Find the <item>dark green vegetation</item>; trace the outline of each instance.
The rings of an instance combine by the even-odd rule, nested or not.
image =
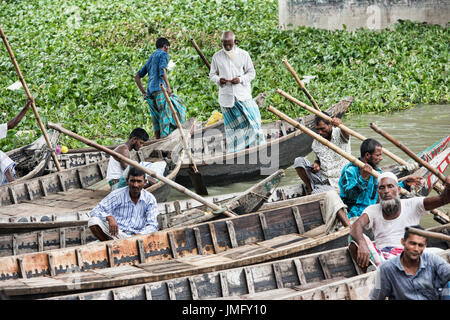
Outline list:
[[[0,23],[9,41],[36,102],[43,121],[61,122],[66,128],[106,145],[124,140],[132,128],[141,126],[152,132],[151,121],[147,106],[132,78],[153,51],[155,39],[165,35],[171,42],[171,59],[177,64],[169,74],[172,86],[187,106],[189,116],[206,120],[213,110],[218,110],[217,89],[209,80],[207,69],[188,40],[193,37],[209,60],[220,47],[221,32],[226,29],[234,30],[242,48],[250,52],[258,75],[252,84],[254,97],[261,92],[268,92],[267,102],[294,116],[306,113],[289,104],[273,91],[278,87],[309,103],[282,62],[284,56],[300,76],[313,75],[318,77],[307,85],[308,90],[323,109],[339,101],[343,97],[351,95],[356,98],[348,113],[384,112],[404,109],[419,103],[448,103],[450,94],[448,69],[450,36],[448,28],[409,22],[399,22],[393,30],[377,32],[362,29],[354,32],[317,30],[309,28],[298,28],[288,31],[278,30],[278,5],[276,1],[256,0],[191,1],[187,0],[143,1],[134,0],[118,1],[107,0],[93,1],[25,1],[1,0]],[[1,43],[0,56],[0,122],[8,121],[27,101],[23,90],[12,91],[5,88],[18,80],[5,47]],[[0,143],[0,149],[5,150],[20,146],[32,140],[31,135],[15,136],[18,130],[39,130],[31,110],[23,122]],[[61,141],[70,147],[80,147],[80,143],[64,137]],[[272,114],[262,109],[263,120],[275,119]]]

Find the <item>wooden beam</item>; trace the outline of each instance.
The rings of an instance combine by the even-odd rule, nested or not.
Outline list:
[[[230,240],[231,242],[232,248],[234,248],[238,247],[238,244],[236,239],[236,235],[233,223],[233,221],[229,220],[227,220],[226,223]]]

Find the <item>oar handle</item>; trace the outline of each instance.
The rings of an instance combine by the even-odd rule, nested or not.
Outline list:
[[[430,164],[419,157],[413,152],[408,148],[401,143],[399,141],[383,130],[381,129],[373,123],[370,123],[370,127],[376,132],[380,134],[399,148],[403,151],[414,160],[418,163],[426,168],[431,172],[437,176],[444,184],[446,179],[444,175],[435,168],[430,165]]]
[[[311,95],[306,88],[303,83],[298,76],[295,71],[292,67],[288,62],[286,58],[283,58],[283,62],[287,68],[291,73],[294,77],[296,81],[301,89],[306,95],[313,105],[315,109],[319,110],[320,112],[320,109],[313,97]]]
[[[282,96],[286,98],[292,102],[321,117],[321,118],[330,122],[332,121],[332,118],[328,116],[319,110],[317,110],[302,102],[280,89],[277,89],[276,92]],[[363,141],[367,138],[353,130],[349,128],[343,124],[337,126],[345,132]],[[408,163],[383,147],[382,152],[398,163],[404,166]]]
[[[0,36],[1,36],[9,54],[15,68],[17,74],[28,97],[31,101],[31,106],[34,114],[47,145],[52,150],[51,154],[58,171],[62,170],[58,160],[55,152],[48,137],[45,127],[42,122],[39,115],[33,98],[24,79],[16,59],[12,50],[0,25]]]
[[[168,103],[172,113],[175,119],[176,123],[181,135],[184,147],[194,168],[195,173],[199,171],[196,166],[189,146],[186,137],[185,137],[181,123],[179,120],[174,107],[162,83],[161,82],[160,87],[164,95],[166,100]]]
[[[406,231],[425,237],[433,238],[442,240],[446,241],[450,241],[450,236],[440,233],[423,230],[411,227],[405,227],[405,231]]]
[[[209,71],[211,68],[210,64],[206,58],[203,54],[201,50],[196,43],[194,39],[190,38],[191,43],[197,52],[208,68]]]
[[[366,165],[358,159],[350,154],[348,154],[343,150],[330,142],[326,139],[321,136],[288,116],[275,108],[271,106],[267,106],[267,110],[273,113],[293,126],[299,129],[312,137],[339,154],[357,166],[361,169]],[[450,223],[450,219],[447,215],[442,214],[437,210],[435,209],[430,212],[436,216],[440,222],[446,223]],[[380,174],[376,170],[371,170],[371,175],[378,179]],[[406,190],[400,187],[400,194],[408,196],[411,194]]]
[[[95,142],[81,136],[64,128],[60,125],[49,122],[48,121],[47,126],[56,130],[71,137],[108,154],[130,165],[135,167],[160,180],[175,189],[198,201],[208,207],[216,211],[218,210],[222,210],[223,208],[213,203],[211,203],[202,197],[184,187],[173,181],[141,165],[137,162],[126,157],[108,148],[98,144]],[[224,214],[230,217],[234,217],[236,215],[228,211],[224,212]]]

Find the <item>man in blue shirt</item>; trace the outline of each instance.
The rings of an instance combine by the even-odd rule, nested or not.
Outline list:
[[[371,300],[383,300],[387,297],[391,300],[439,300],[442,293],[440,291],[445,288],[450,280],[450,264],[437,255],[430,253],[423,252],[426,246],[427,242],[425,237],[406,231],[402,240],[402,244],[404,247],[402,254],[380,265],[375,276],[375,285],[370,294]],[[417,229],[424,229],[419,226],[413,226]]]
[[[147,100],[152,118],[152,120],[155,137],[157,139],[164,137],[168,135],[177,128],[176,122],[168,105],[164,95],[160,87],[162,83],[176,111],[178,117],[181,123],[185,122],[186,109],[181,103],[176,95],[172,94],[172,90],[168,80],[167,70],[169,59],[170,42],[165,38],[159,38],[156,42],[156,46],[157,50],[153,52],[145,64],[136,74],[134,78],[136,83],[144,98]],[[144,89],[141,79],[148,74],[147,90]]]
[[[382,151],[382,145],[376,140],[370,138],[363,141],[360,148],[360,160],[366,165],[361,169],[353,163],[347,164],[342,170],[339,182],[340,196],[348,208],[348,218],[359,217],[365,208],[377,202],[377,179],[371,175],[372,170],[375,170],[381,174],[381,170],[377,166],[383,160]],[[408,188],[412,186],[421,184],[421,177],[408,177],[406,180],[399,183],[400,188]]]
[[[139,234],[146,234],[154,232],[158,230],[158,224],[157,220],[158,210],[156,200],[152,194],[143,189],[146,183],[144,172],[134,167],[130,167],[127,179],[128,186],[114,191],[107,196],[91,211],[88,225],[93,234],[101,241],[124,238]]]

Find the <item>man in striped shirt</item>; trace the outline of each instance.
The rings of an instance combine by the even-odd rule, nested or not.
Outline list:
[[[114,191],[107,196],[91,211],[88,225],[93,234],[101,241],[124,238],[139,234],[146,234],[154,232],[158,230],[158,224],[157,220],[158,210],[156,200],[152,194],[143,189],[146,183],[144,172],[132,166],[126,178],[128,186]]]

